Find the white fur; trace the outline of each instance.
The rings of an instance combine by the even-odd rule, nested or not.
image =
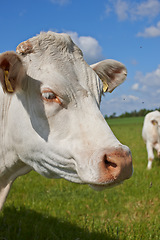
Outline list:
[[[158,157],[160,154],[160,112],[158,111],[154,111],[150,113],[148,113],[145,117],[142,132],[142,136],[146,144],[146,146],[148,157],[148,163],[147,168],[150,169],[152,168],[152,163],[154,159],[154,154],[153,150],[154,148],[157,152]]]

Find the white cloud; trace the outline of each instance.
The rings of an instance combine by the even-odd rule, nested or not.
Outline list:
[[[145,1],[141,3],[138,6],[137,4],[137,8],[135,14],[135,15],[145,17],[145,16],[149,17],[153,17],[157,16],[160,12],[160,2],[157,0],[147,0],[149,1]]]
[[[108,15],[112,12],[112,9],[109,5],[109,4],[106,5],[105,14]]]
[[[136,59],[132,59],[131,62],[132,65],[137,65],[138,63]]]
[[[132,90],[138,90],[139,88],[139,84],[138,83],[134,83],[136,84],[132,85]]]
[[[111,97],[106,95],[106,96],[102,98],[101,109],[102,114],[105,115],[107,114],[109,116],[115,112],[117,116],[125,112],[129,112],[133,111],[138,108],[136,107],[142,105],[142,102],[140,98],[134,95],[125,95],[117,96],[117,93],[112,93],[112,98],[109,100],[107,100],[108,96],[109,98]]]
[[[144,76],[143,73],[139,72],[136,73],[135,80],[137,80],[139,84],[141,87],[140,89],[144,91],[144,90],[146,91],[150,91],[152,87],[154,89],[160,88],[160,65],[159,65],[156,70],[153,71],[149,73],[146,73]],[[154,92],[156,92],[155,90]]]
[[[150,37],[156,37],[160,36],[160,21],[159,21],[156,26],[152,26],[147,28],[145,28],[144,32],[139,32],[137,35],[137,36],[142,37],[147,37],[145,38]]]
[[[160,94],[160,88],[158,89],[157,89],[156,93],[159,94]]]
[[[130,102],[134,102],[139,100],[139,97],[132,95],[122,95],[122,99],[128,103]]]
[[[148,18],[153,18],[157,16],[160,12],[160,1],[158,0],[145,0],[141,2],[139,0],[139,2],[123,0],[110,0],[110,5],[107,5],[106,8],[106,14],[108,15],[111,10],[112,9],[117,15],[119,20],[121,21],[129,19],[132,20],[137,20],[141,18],[147,17]],[[110,9],[110,11],[107,10]]]
[[[115,10],[119,19],[122,20],[124,20],[128,18],[128,14],[129,6],[127,2],[122,0],[117,0],[117,2],[115,4]]]
[[[147,108],[148,109],[153,109],[159,107],[160,107],[160,101],[159,97],[160,89],[160,65],[159,65],[156,70],[153,71],[145,74],[145,75],[141,72],[137,72],[135,78],[136,82],[132,87],[131,89],[134,90],[141,100],[142,101],[138,103],[140,104],[139,106],[137,104],[137,109],[139,109],[141,105],[141,103],[142,102],[145,103],[143,107]]]
[[[70,0],[50,0],[53,4],[57,4],[62,6],[67,4],[70,3]]]
[[[84,58],[88,64],[92,64],[99,61],[103,59],[102,50],[102,49],[98,42],[95,38],[88,36],[77,36],[79,35],[75,32],[67,32],[71,37],[74,42],[75,42],[82,51],[84,55]]]

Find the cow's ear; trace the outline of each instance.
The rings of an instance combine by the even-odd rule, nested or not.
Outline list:
[[[151,119],[151,123],[154,125],[157,125],[158,124],[157,120],[153,119],[152,121]]]
[[[106,91],[111,92],[119,85],[125,81],[127,74],[127,70],[125,66],[121,63],[117,61],[110,59],[107,60],[105,60],[92,65],[91,66],[93,69],[97,74],[102,81],[103,83],[103,91],[106,92]]]
[[[2,85],[4,92],[9,93],[14,93],[17,89],[21,88],[21,83],[23,78],[25,74],[25,71],[20,57],[14,52],[11,51],[3,53],[0,56],[0,81]]]

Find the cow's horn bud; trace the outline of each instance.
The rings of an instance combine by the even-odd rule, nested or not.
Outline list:
[[[19,54],[25,55],[26,54],[34,52],[33,51],[33,47],[31,43],[30,43],[28,39],[27,41],[25,41],[19,44],[16,49],[16,52]]]

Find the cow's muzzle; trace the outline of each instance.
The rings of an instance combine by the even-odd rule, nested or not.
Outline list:
[[[121,146],[115,149],[110,150],[104,149],[99,152],[100,153],[94,154],[94,155],[92,159],[93,162],[96,161],[98,162],[98,176],[96,179],[95,184],[94,182],[90,183],[91,187],[95,188],[97,190],[116,185],[123,182],[124,180],[129,179],[132,175],[133,171],[132,162],[132,158],[130,150],[127,146]]]
[[[99,163],[99,177],[98,182],[101,184],[112,182],[118,183],[123,181],[131,177],[133,169],[132,166],[132,160],[131,153],[128,147],[125,146],[114,150],[115,151],[108,152],[104,150],[101,154],[100,152],[100,157],[101,161]]]

